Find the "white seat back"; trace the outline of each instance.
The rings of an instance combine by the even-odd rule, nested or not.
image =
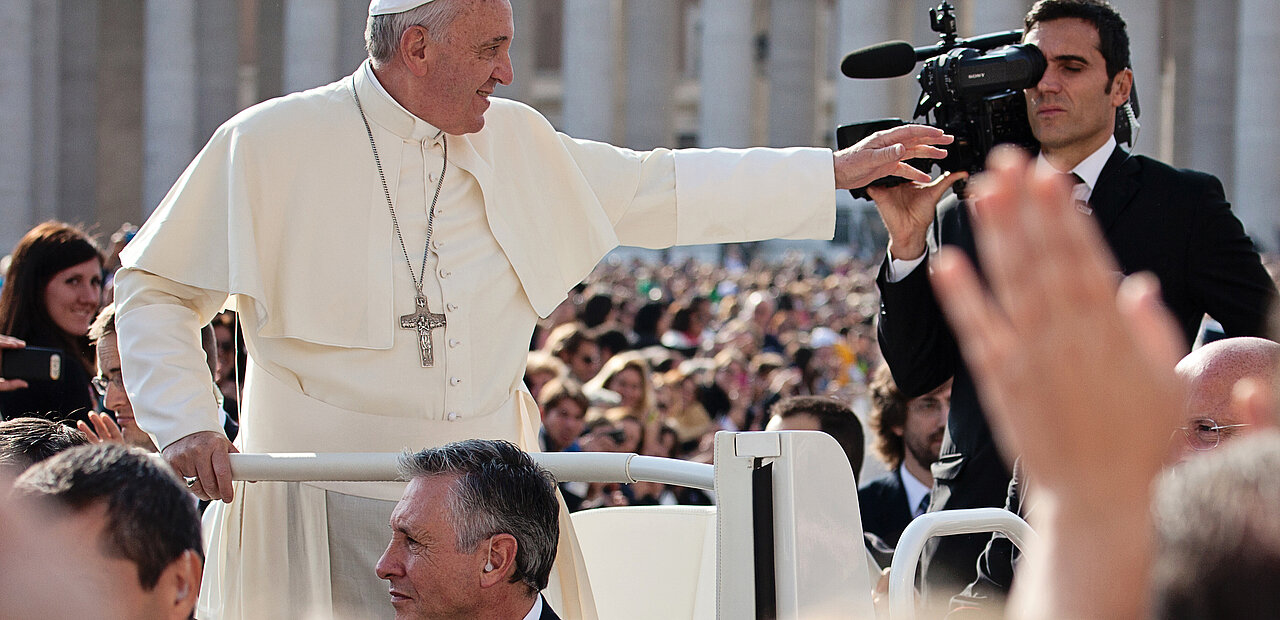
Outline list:
[[[832,436],[816,431],[782,431],[774,432],[717,433],[715,454],[716,494],[718,510],[720,618],[753,618],[758,614],[757,599],[773,605],[778,620],[808,620],[814,618],[875,619],[871,593],[878,573],[870,568],[864,543],[855,484],[848,458]],[[762,577],[758,569],[770,559],[755,557],[755,547],[764,543],[772,552],[772,575]],[[757,592],[772,577],[773,593]],[[767,500],[767,514],[759,514]]]
[[[571,515],[588,573],[600,620],[661,619],[679,620],[716,618],[716,512],[712,506],[633,506],[580,511]]]

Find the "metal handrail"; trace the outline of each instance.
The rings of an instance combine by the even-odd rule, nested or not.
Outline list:
[[[1001,532],[1025,553],[1029,543],[1034,544],[1037,535],[1027,522],[1012,512],[998,508],[977,508],[972,509],[948,510],[924,514],[911,521],[901,535],[892,559],[889,580],[889,619],[896,620],[915,618],[915,592],[914,583],[917,565],[926,542],[934,536],[977,533]]]
[[[642,456],[630,453],[586,452],[561,452],[557,453],[530,453],[534,460],[561,481],[634,483],[639,482],[653,482],[710,490],[714,489],[714,469],[712,465],[659,457]],[[401,453],[288,453],[244,454],[229,454],[233,480],[302,482],[311,481],[350,481],[365,482],[394,481],[399,479],[397,464]]]

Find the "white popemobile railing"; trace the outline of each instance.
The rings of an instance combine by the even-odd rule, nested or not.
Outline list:
[[[770,617],[786,620],[817,618],[876,618],[871,596],[876,570],[864,546],[854,478],[842,448],[827,434],[808,431],[716,433],[714,466],[673,459],[614,453],[535,453],[534,459],[561,481],[671,484],[712,491],[715,508],[650,506],[575,512],[575,523],[590,518],[578,532],[589,574],[622,575],[649,560],[662,569],[647,571],[642,578],[672,581],[649,592],[666,592],[666,596],[632,597],[614,584],[595,588],[601,620],[660,617],[674,619],[712,618],[743,619]],[[1003,530],[1020,548],[1035,536],[1026,523],[1011,513],[996,509],[930,514],[915,520],[904,533],[893,561],[890,595],[891,618],[898,620],[914,617],[913,577],[923,543],[933,535]],[[249,481],[392,481],[398,478],[396,453],[230,454],[233,479]],[[644,536],[617,536],[630,527],[646,532]],[[702,544],[688,545],[686,539],[705,531]]]
[[[615,482],[620,483],[657,482],[710,490],[714,489],[714,468],[710,465],[657,457],[640,456],[635,454],[582,452],[578,453],[532,453],[534,460],[561,481]],[[297,482],[310,481],[394,481],[398,479],[397,462],[400,455],[396,453],[286,453],[282,454],[230,454],[233,479],[237,480]]]
[[[934,536],[999,532],[1005,535],[1021,550],[1028,550],[1028,544],[1033,544],[1037,536],[1026,521],[1008,510],[997,508],[978,508],[928,513],[913,519],[901,535],[891,563],[889,589],[890,617],[894,620],[913,618],[915,613],[915,595],[914,578],[921,554],[927,541]]]

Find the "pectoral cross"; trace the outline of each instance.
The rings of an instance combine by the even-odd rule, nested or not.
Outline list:
[[[409,329],[416,330],[418,334],[421,366],[425,368],[432,367],[434,362],[433,357],[433,347],[431,331],[436,328],[446,327],[445,315],[430,312],[425,296],[416,296],[416,312],[400,317],[400,325],[402,329]]]

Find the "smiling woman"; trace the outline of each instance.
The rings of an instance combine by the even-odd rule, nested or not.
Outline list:
[[[15,248],[0,297],[0,333],[22,339],[28,347],[44,347],[61,351],[59,376],[52,380],[28,379],[26,387],[0,393],[0,414],[5,418],[32,415],[74,424],[76,420],[87,420],[87,413],[96,407],[89,380],[93,359],[87,333],[101,302],[103,257],[94,242],[80,229],[64,223],[50,221],[36,226],[23,237]]]

